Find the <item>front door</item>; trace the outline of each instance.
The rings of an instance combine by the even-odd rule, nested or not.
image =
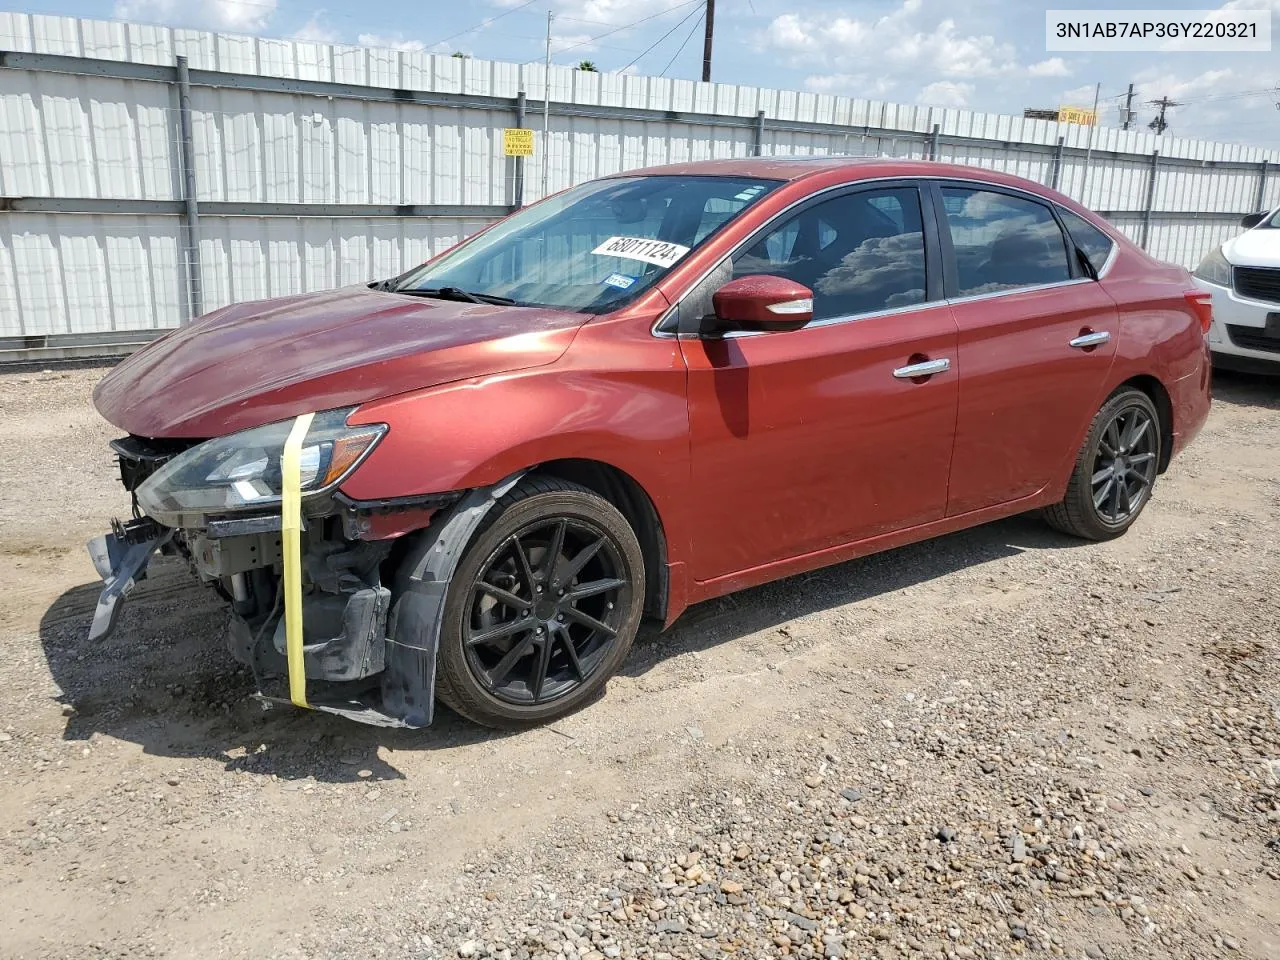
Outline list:
[[[1097,281],[1090,278],[1050,207],[1026,194],[945,183],[936,187],[950,276],[952,308],[959,331],[958,362],[963,371],[947,515],[955,515],[1032,496],[1061,475],[1074,459],[1081,435],[1098,408],[1107,375],[1115,355],[1118,320],[1116,306]]]
[[[704,581],[940,518],[944,515],[957,403],[956,326],[942,298],[939,271],[926,269],[926,229],[918,187],[902,183],[893,186],[845,190],[780,216],[734,254],[732,276],[775,274],[801,282],[814,291],[814,319],[800,330],[680,340],[687,365],[694,497],[694,577]]]

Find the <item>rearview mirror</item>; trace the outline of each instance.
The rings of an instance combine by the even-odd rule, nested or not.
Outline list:
[[[808,287],[783,277],[766,275],[749,275],[729,281],[713,295],[713,305],[716,317],[723,325],[751,330],[795,330],[807,324],[813,318],[813,293]]]
[[[1240,225],[1246,229],[1250,229],[1259,225],[1266,216],[1268,212],[1264,211],[1246,215],[1240,220]]]

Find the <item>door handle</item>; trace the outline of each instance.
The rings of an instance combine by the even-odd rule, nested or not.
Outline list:
[[[946,358],[941,358],[907,365],[893,370],[893,377],[900,379],[912,379],[931,376],[949,370],[950,360]]]
[[[1069,341],[1069,346],[1078,349],[1085,349],[1097,346],[1106,343],[1110,340],[1110,333],[1106,331],[1100,331],[1082,334]]]

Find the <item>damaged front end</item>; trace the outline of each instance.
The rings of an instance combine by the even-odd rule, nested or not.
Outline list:
[[[200,580],[226,600],[231,611],[227,642],[232,655],[255,673],[261,698],[341,714],[369,724],[425,727],[432,718],[436,642],[447,583],[459,551],[494,497],[489,490],[369,503],[347,499],[337,488],[386,433],[386,425],[345,425],[350,411],[336,409],[207,441],[158,441],[130,436],[113,442],[123,482],[134,499],[134,518],[87,545],[104,584],[89,639],[103,638],[114,628],[123,598],[144,575],[155,552],[184,557]]]

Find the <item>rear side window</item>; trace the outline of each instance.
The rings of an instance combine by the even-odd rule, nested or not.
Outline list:
[[[733,276],[768,274],[790,278],[810,288],[814,294],[814,320],[851,316],[910,306],[924,301],[926,288],[925,253],[919,196],[916,188],[894,188],[845,194],[812,205],[787,218],[733,259]]]
[[[1059,208],[1059,213],[1073,243],[1086,256],[1096,273],[1100,274],[1113,246],[1113,241],[1103,232],[1080,216],[1066,209]]]
[[[943,186],[942,191],[947,221],[955,253],[959,296],[969,296],[1065,281],[1071,278],[1066,244],[1062,232],[1048,207],[1032,200],[987,190]]]

